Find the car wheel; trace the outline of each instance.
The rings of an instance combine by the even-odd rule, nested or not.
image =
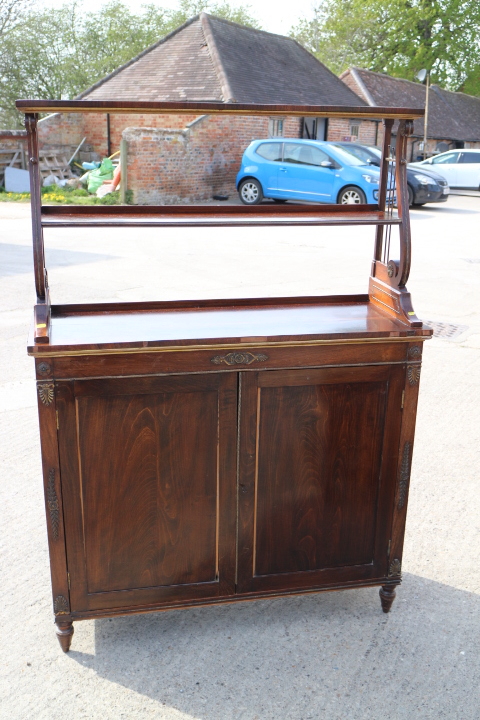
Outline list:
[[[347,186],[341,190],[338,197],[337,204],[366,204],[366,197],[363,191],[359,188],[355,186]]]
[[[247,205],[254,205],[260,203],[263,198],[263,191],[259,182],[253,178],[249,178],[241,182],[239,189],[239,195],[242,202]]]
[[[411,189],[410,185],[407,185],[408,195],[408,204],[411,208],[414,203],[414,196],[412,188]]]

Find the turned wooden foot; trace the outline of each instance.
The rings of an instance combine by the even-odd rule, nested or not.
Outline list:
[[[74,632],[73,622],[67,622],[65,623],[56,623],[56,634],[63,652],[68,652],[70,648]]]
[[[394,600],[396,596],[396,592],[394,586],[383,586],[379,591],[381,602],[383,612],[388,613],[390,610]]]

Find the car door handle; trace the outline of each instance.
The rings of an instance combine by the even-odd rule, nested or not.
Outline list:
[[[287,168],[280,167],[280,170],[285,173],[287,172]]]

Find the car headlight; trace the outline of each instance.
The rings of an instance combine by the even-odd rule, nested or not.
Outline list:
[[[427,185],[431,182],[433,182],[431,178],[427,176],[420,174],[415,174],[414,177],[423,185]]]
[[[379,178],[377,177],[366,174],[362,175],[362,176],[368,183],[379,184]]]

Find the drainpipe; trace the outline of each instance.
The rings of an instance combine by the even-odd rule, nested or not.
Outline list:
[[[112,153],[111,144],[111,133],[110,118],[110,114],[108,113],[106,114],[107,126],[107,157],[110,157]]]

